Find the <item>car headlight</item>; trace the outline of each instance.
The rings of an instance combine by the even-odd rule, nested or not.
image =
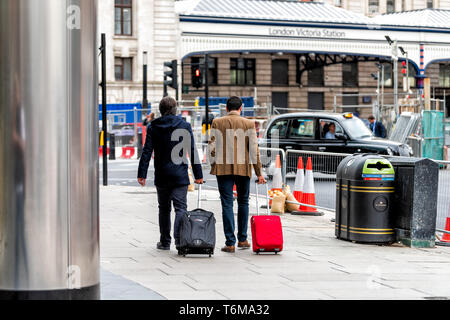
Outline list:
[[[390,147],[388,147],[387,150],[388,155],[393,156],[394,154],[394,153]]]

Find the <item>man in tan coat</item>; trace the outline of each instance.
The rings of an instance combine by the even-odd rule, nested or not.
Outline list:
[[[224,231],[226,239],[225,247],[221,250],[225,252],[235,252],[235,245],[236,241],[234,216],[233,209],[233,186],[236,185],[238,208],[238,213],[237,220],[238,228],[237,239],[239,248],[249,248],[250,245],[247,240],[247,234],[249,215],[249,202],[250,182],[253,168],[258,178],[258,183],[262,184],[266,183],[261,171],[261,163],[255,127],[254,122],[240,116],[242,108],[242,100],[238,97],[231,97],[227,102],[227,109],[228,115],[213,120],[211,135],[209,142],[211,165],[211,174],[216,175],[221,199]]]

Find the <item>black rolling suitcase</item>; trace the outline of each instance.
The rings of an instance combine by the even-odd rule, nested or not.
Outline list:
[[[185,256],[188,254],[205,254],[211,257],[214,253],[216,239],[215,226],[216,220],[213,213],[200,208],[201,204],[201,185],[198,186],[198,208],[192,211],[188,211],[183,217],[180,226],[180,245],[178,249],[178,254]]]

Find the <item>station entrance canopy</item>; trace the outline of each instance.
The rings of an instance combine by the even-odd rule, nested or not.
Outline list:
[[[421,69],[421,46],[423,50],[422,69],[433,62],[450,60],[450,10],[427,9],[382,15],[372,18],[323,3],[313,2],[250,0],[185,0],[176,3],[180,21],[181,41],[179,53],[181,59],[194,55],[209,53],[240,52],[275,52],[339,54],[376,57],[391,59],[393,50],[385,39],[386,35],[395,40],[408,52],[409,61],[419,70]]]

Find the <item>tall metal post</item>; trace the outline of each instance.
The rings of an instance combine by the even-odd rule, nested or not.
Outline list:
[[[399,115],[398,93],[398,44],[397,40],[395,40],[393,46],[393,54],[392,58],[393,62],[393,66],[394,72],[393,71],[394,81],[394,107],[396,114],[396,119],[398,119]]]
[[[381,101],[380,112],[381,114],[383,107],[384,109],[384,92],[385,74],[385,67],[383,63],[381,63],[381,97]]]
[[[148,109],[148,105],[147,90],[148,92],[147,86],[148,64],[148,55],[147,51],[144,51],[143,54],[143,109],[146,110]]]
[[[98,79],[97,0],[0,0],[0,195],[0,299],[96,299],[100,298],[99,237],[99,178],[98,169],[99,144]]]
[[[408,52],[406,52],[406,74],[407,84],[406,88],[407,90],[407,94],[411,93],[410,92],[410,88],[409,75],[409,65]]]
[[[164,75],[164,79],[163,82],[164,80],[163,87],[163,97],[164,97],[168,96],[167,87],[167,85],[165,84],[167,80],[167,76]]]
[[[102,98],[102,135],[103,139],[102,144],[103,142],[102,148],[103,157],[102,161],[103,165],[103,185],[106,186],[108,185],[108,173],[107,142],[107,94],[106,81],[107,83],[106,74],[106,37],[103,32],[101,35],[101,66],[102,80],[101,84]]]
[[[205,113],[206,133],[206,141],[209,141],[209,92],[209,81],[208,77],[209,65],[209,58],[208,54],[205,54],[205,67],[204,71],[205,77]]]
[[[381,75],[381,71],[382,70],[378,69],[377,76],[377,108],[375,116],[377,121],[380,121],[380,89]]]

